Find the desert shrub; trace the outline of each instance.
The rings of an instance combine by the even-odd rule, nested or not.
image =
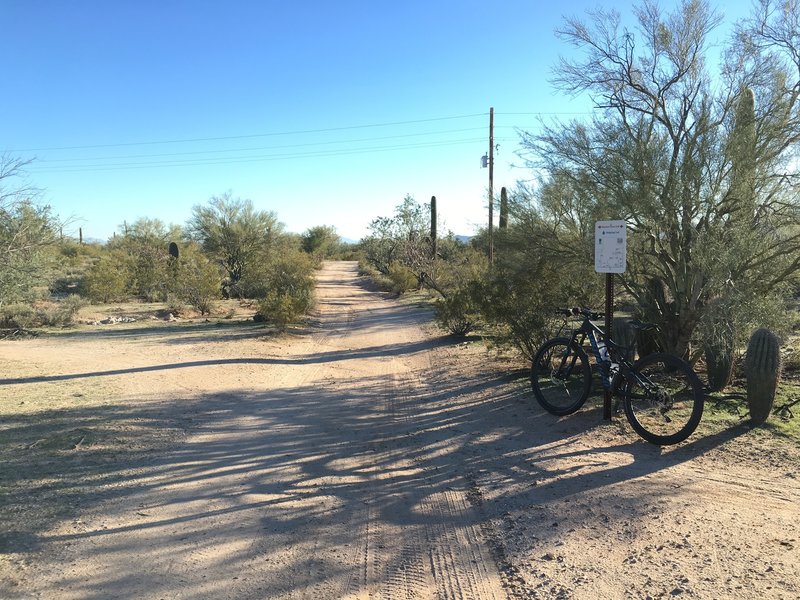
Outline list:
[[[194,307],[202,314],[208,314],[213,310],[215,302],[221,295],[221,269],[197,249],[191,246],[186,246],[179,259],[174,259],[168,268],[169,278],[168,288],[172,293],[168,297],[173,296],[176,300],[186,302]]]
[[[440,240],[438,259],[430,264],[430,271],[424,274],[422,282],[424,286],[433,290],[441,296],[435,303],[436,319],[437,325],[444,330],[455,335],[466,335],[475,329],[482,321],[476,288],[480,286],[487,274],[487,265],[486,256],[473,248],[464,245],[450,237]]]
[[[84,277],[83,286],[84,293],[89,300],[96,303],[106,303],[124,298],[127,294],[127,267],[123,259],[115,254],[110,254],[102,257],[87,271]]]
[[[364,259],[359,261],[359,275],[368,278],[383,291],[392,291],[392,282],[390,278],[379,271],[366,260]]]
[[[455,335],[465,336],[474,330],[480,319],[479,308],[471,289],[463,288],[454,291],[447,296],[437,299],[435,306],[435,318],[438,326],[446,331]]]
[[[61,327],[72,325],[79,310],[87,305],[87,301],[77,295],[71,295],[64,299],[54,302],[39,303],[36,306],[22,303],[3,306],[0,310],[0,327],[15,329],[26,329],[44,326]]]
[[[170,291],[167,295],[166,304],[166,311],[175,316],[179,316],[185,314],[188,307],[187,303],[174,293]]]
[[[259,314],[265,321],[273,324],[281,329],[298,320],[312,309],[315,303],[314,292],[315,285],[314,274],[314,259],[307,254],[295,251],[286,253],[268,265],[262,284],[266,294],[258,301]]]
[[[51,305],[37,311],[38,324],[45,326],[58,327],[65,327],[73,324],[75,317],[81,308],[87,305],[88,301],[78,295],[72,294],[66,298]]]
[[[417,276],[407,267],[398,262],[394,262],[389,265],[388,272],[388,277],[391,283],[391,290],[397,294],[402,294],[408,291],[418,288],[419,284]]]
[[[0,324],[3,328],[20,329],[27,329],[36,326],[38,321],[36,310],[31,305],[20,303],[14,303],[0,307]]]

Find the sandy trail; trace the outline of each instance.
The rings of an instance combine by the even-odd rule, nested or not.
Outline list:
[[[79,365],[127,379],[126,392],[141,395],[149,389],[180,402],[180,397],[194,399],[185,405],[198,423],[184,444],[152,463],[131,471],[124,485],[80,517],[40,536],[50,558],[31,583],[33,595],[49,598],[391,598],[414,597],[487,598],[505,597],[496,567],[487,548],[481,543],[477,515],[466,499],[467,484],[442,451],[441,457],[420,456],[414,435],[419,428],[418,401],[431,392],[421,378],[430,367],[428,350],[436,344],[421,327],[424,313],[392,303],[356,284],[353,263],[330,264],[320,277],[320,322],[313,335],[273,343],[240,341],[237,350],[258,354],[227,356],[231,349],[218,344],[198,351],[194,344],[161,349],[151,344],[73,349],[74,362],[62,354],[66,374]],[[103,366],[85,364],[89,354],[102,355]]]
[[[75,334],[66,352],[62,340],[18,341],[3,357],[34,368],[4,383],[4,390],[58,387],[59,394],[102,385],[140,415],[167,413],[188,432],[185,440],[155,458],[129,461],[114,479],[80,482],[88,498],[76,508],[77,516],[40,529],[25,555],[24,570],[9,574],[21,561],[0,563],[0,597],[19,598],[520,598],[800,598],[797,452],[771,447],[742,428],[663,450],[642,442],[621,423],[603,425],[596,407],[560,420],[540,411],[523,382],[502,372],[480,348],[461,346],[432,329],[428,312],[387,299],[360,286],[353,263],[331,263],[319,274],[319,321],[303,335],[264,339],[262,329],[222,330],[215,336],[129,334],[125,336]]]

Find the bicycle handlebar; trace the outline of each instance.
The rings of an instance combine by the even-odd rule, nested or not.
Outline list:
[[[556,309],[556,314],[567,316],[579,316],[593,320],[599,320],[605,317],[604,313],[594,312],[587,308],[577,307],[571,308],[562,308]]]

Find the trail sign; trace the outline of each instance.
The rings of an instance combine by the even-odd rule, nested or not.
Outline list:
[[[595,225],[595,271],[599,273],[625,273],[626,265],[627,237],[626,232],[626,222],[622,219],[612,221],[598,221]]]

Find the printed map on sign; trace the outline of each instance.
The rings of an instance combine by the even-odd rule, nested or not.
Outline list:
[[[626,229],[626,222],[621,220],[613,221],[597,221],[595,227],[595,271],[599,273],[624,273],[626,266],[626,244],[627,240]]]

